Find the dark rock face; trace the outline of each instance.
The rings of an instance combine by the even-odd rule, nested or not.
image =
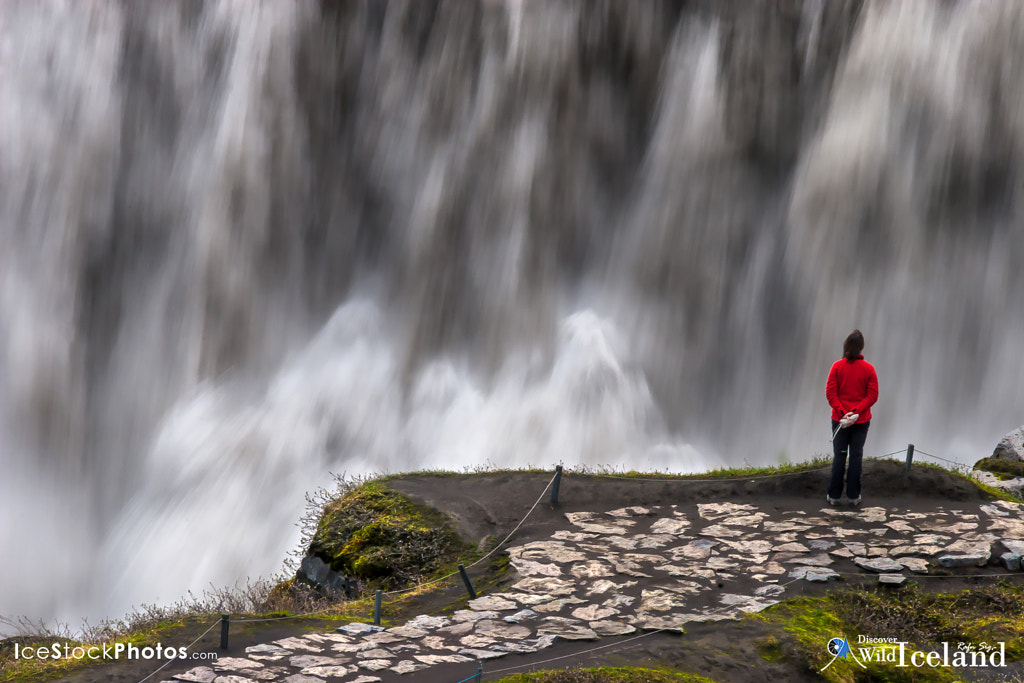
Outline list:
[[[322,560],[314,555],[306,555],[303,559],[299,569],[296,574],[296,580],[317,587],[329,595],[334,594],[343,594],[347,597],[354,597],[356,588],[356,582],[333,570]]]

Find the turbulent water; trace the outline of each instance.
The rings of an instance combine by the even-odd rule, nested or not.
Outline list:
[[[691,471],[726,464],[768,464],[829,451],[824,376],[852,327],[862,328],[882,385],[867,453],[891,452],[913,441],[924,451],[968,461],[987,454],[1002,434],[1024,421],[1024,296],[1024,3],[1015,2],[533,2],[53,1],[4,1],[0,12],[0,614],[65,619],[117,615],[133,603],[174,601],[185,592],[275,572],[295,541],[304,492],[324,483],[329,473],[562,463]]]

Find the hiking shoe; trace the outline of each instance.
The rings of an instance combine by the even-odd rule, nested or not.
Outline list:
[[[863,497],[859,496],[855,499],[851,499],[850,504],[855,507],[861,506],[862,498]]]
[[[826,499],[830,506],[836,506],[839,501],[838,499],[834,499],[827,495]]]

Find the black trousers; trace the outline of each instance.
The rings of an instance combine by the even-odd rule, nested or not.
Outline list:
[[[844,429],[840,429],[833,440],[833,448],[834,454],[830,481],[828,491],[828,497],[838,499],[842,496],[845,472],[847,498],[852,500],[861,496],[861,477],[863,453],[870,422],[865,422],[852,425]],[[832,427],[833,432],[839,426],[839,422],[832,420]],[[848,472],[846,466],[849,454],[849,465]]]

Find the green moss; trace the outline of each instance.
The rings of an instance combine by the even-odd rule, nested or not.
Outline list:
[[[1002,480],[1006,480],[1018,477],[1024,477],[1024,461],[1016,461],[1003,458],[988,457],[976,462],[973,469],[985,471],[995,474]]]
[[[377,480],[366,483],[325,507],[309,549],[340,573],[361,578],[373,585],[390,588],[406,584],[428,576],[447,566],[470,550],[448,523],[447,518],[436,510],[416,503]]]
[[[766,661],[773,663],[781,661],[786,658],[782,642],[775,636],[770,634],[762,638],[755,639],[754,644],[760,656]]]
[[[496,683],[714,683],[713,680],[696,674],[675,672],[667,670],[637,667],[598,667],[596,668],[575,668],[560,670],[548,670],[516,674],[499,679]]]
[[[751,618],[765,622],[770,628],[770,633],[754,642],[758,652],[766,661],[777,662],[787,660],[809,671],[816,672],[825,680],[839,682],[884,681],[953,681],[959,679],[956,670],[940,667],[899,667],[897,662],[864,661],[865,669],[852,660],[833,660],[826,647],[831,638],[848,637],[857,654],[856,636],[863,635],[879,638],[895,638],[906,643],[905,661],[909,662],[914,652],[941,651],[941,643],[960,644],[1005,643],[1007,663],[1024,657],[1024,624],[1015,616],[1024,612],[1024,588],[1007,583],[944,594],[927,592],[912,586],[896,592],[859,589],[839,592],[819,598],[799,598],[780,603]]]

